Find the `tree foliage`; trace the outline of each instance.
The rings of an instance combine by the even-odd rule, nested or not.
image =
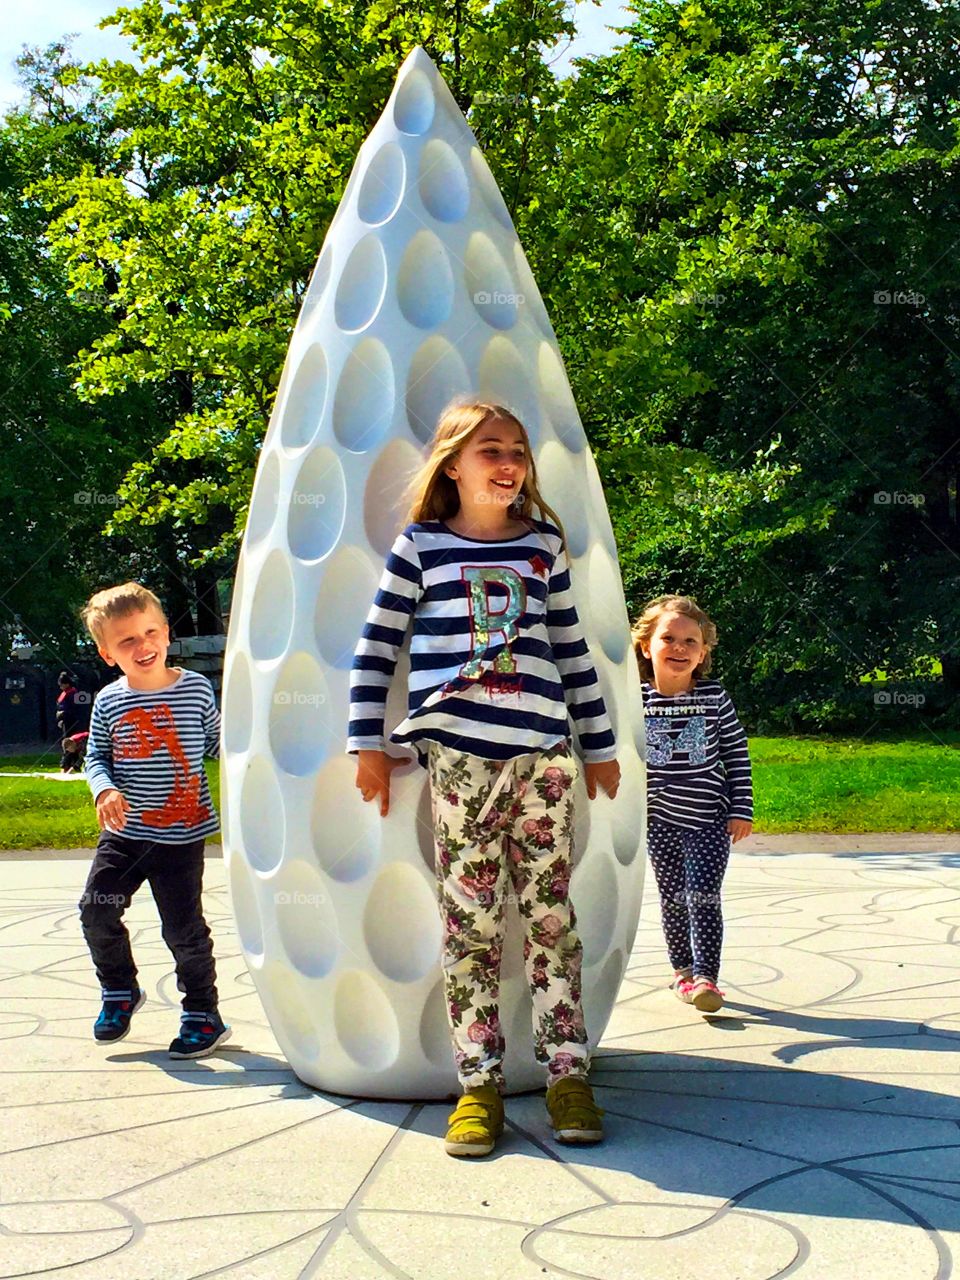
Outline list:
[[[33,179],[27,203],[45,202],[49,225],[43,267],[60,307],[99,298],[99,311],[77,358],[71,416],[81,422],[142,396],[147,447],[125,456],[121,501],[106,530],[113,538],[170,539],[170,555],[215,575],[233,556],[288,340],[317,255],[360,145],[382,109],[402,58],[418,43],[436,60],[478,137],[506,199],[557,331],[577,399],[605,478],[631,607],[666,589],[695,593],[720,623],[722,674],[755,724],[830,725],[886,723],[861,681],[876,669],[905,680],[943,669],[938,687],[947,703],[960,682],[956,271],[958,227],[958,1],[887,0],[632,0],[621,46],[559,81],[550,68],[551,48],[574,29],[561,2],[531,6],[519,0],[348,4],[338,0],[147,0],[113,15],[143,64],[100,63],[86,118],[98,141],[92,152],[43,128],[43,163],[16,161]],[[15,120],[6,131],[4,156],[19,156],[34,135]],[[45,71],[51,94],[73,72]]]

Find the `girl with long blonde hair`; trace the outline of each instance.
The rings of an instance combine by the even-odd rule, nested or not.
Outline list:
[[[512,887],[525,929],[524,958],[534,1009],[534,1048],[547,1076],[547,1105],[558,1142],[596,1142],[602,1138],[601,1114],[587,1082],[589,1051],[581,1001],[582,948],[569,895],[577,763],[569,735],[574,722],[589,797],[602,790],[615,797],[619,781],[614,735],[572,598],[566,546],[558,517],[540,493],[527,430],[508,406],[480,400],[456,400],[440,416],[427,459],[412,484],[409,523],[394,543],[353,659],[348,751],[358,755],[357,788],[388,814],[391,770],[405,761],[386,754],[384,733],[385,702],[401,645],[412,622],[407,715],[390,736],[390,742],[413,748],[429,774],[443,940],[442,967],[454,1056],[463,1093],[450,1119],[445,1150],[456,1156],[486,1155],[503,1129],[503,1036],[499,1016],[499,989],[506,892]]]

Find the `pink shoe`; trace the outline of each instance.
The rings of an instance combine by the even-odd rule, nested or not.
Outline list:
[[[711,979],[701,976],[696,976],[690,983],[690,1001],[699,1012],[710,1013],[716,1012],[722,1007],[724,994]]]
[[[692,976],[689,972],[679,971],[675,973],[674,979],[670,986],[679,1000],[685,1003],[689,1004],[693,1002],[693,990],[694,984]]]

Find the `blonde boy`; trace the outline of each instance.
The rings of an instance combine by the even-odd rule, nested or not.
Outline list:
[[[112,1044],[128,1034],[131,1018],[147,998],[139,985],[128,932],[121,918],[134,893],[148,880],[160,915],[163,939],[173,954],[183,999],[180,1032],[168,1048],[171,1058],[197,1058],[213,1052],[232,1032],[219,1015],[212,942],[201,904],[205,838],[219,828],[203,766],[203,757],[218,755],[220,720],[211,683],[200,673],[166,666],[170,629],[158,598],[141,584],[130,582],[95,593],[81,614],[104,662],[120,668],[121,676],[98,693],[92,712],[85,770],[95,803],[101,833],[80,906],[82,927],[102,989],[103,1006],[93,1028],[97,1042]]]

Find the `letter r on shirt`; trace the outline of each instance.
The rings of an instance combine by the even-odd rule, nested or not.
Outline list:
[[[490,644],[492,634],[502,634],[507,651],[498,658],[498,670],[510,674],[516,673],[516,663],[509,650],[517,635],[517,625],[526,605],[526,592],[522,576],[514,569],[502,566],[463,566],[461,573],[467,588],[471,626],[471,656],[461,668],[461,678],[475,680],[480,677],[482,659]],[[499,594],[491,601],[490,588],[494,583],[506,593],[505,599]]]

